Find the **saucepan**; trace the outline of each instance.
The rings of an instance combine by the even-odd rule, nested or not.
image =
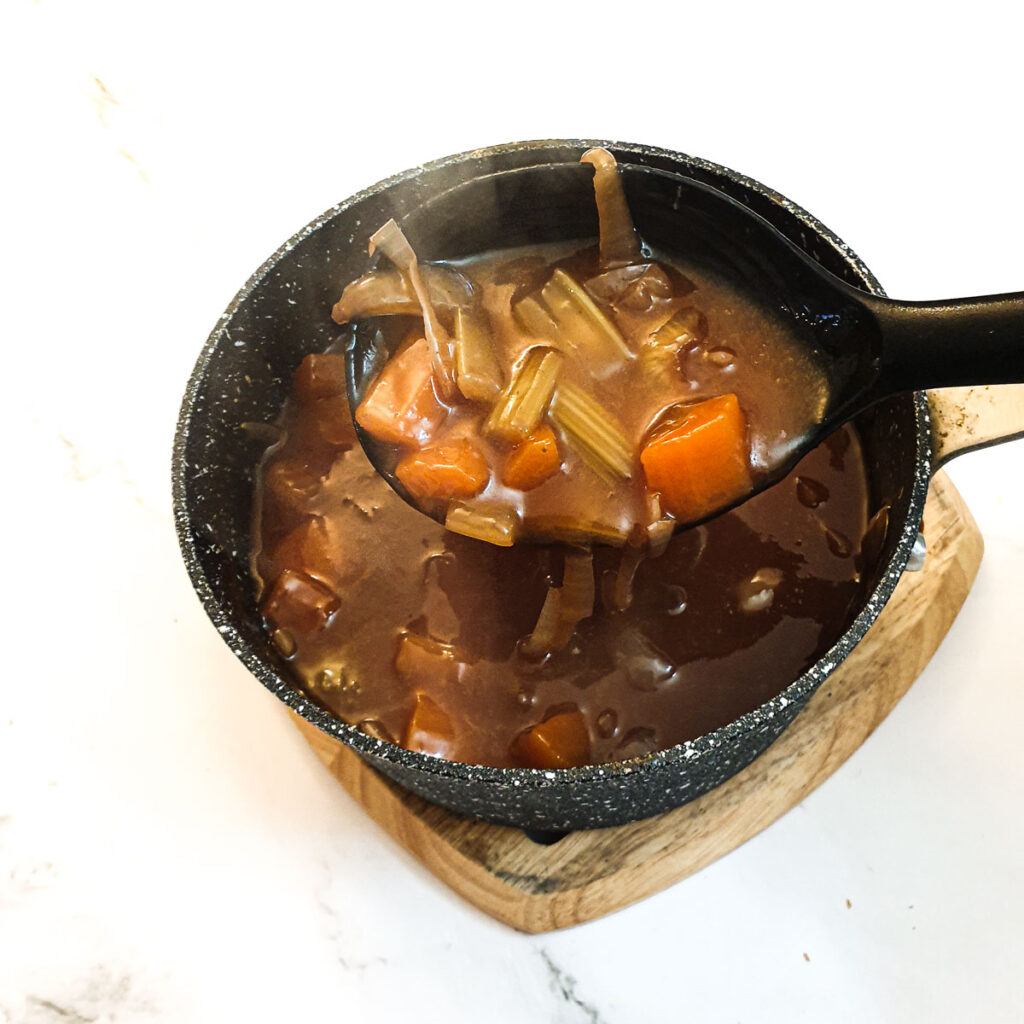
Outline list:
[[[957,394],[914,392],[887,399],[856,419],[868,466],[871,507],[888,506],[888,527],[863,598],[834,645],[777,696],[713,732],[657,753],[616,763],[559,770],[496,768],[440,760],[369,736],[321,708],[296,687],[262,623],[250,570],[254,472],[261,448],[242,424],[273,421],[286,397],[295,369],[307,353],[325,350],[339,339],[328,313],[342,286],[365,271],[368,236],[390,216],[403,222],[422,259],[454,258],[518,242],[597,236],[590,184],[579,176],[579,155],[592,145],[610,149],[619,161],[632,211],[642,237],[665,237],[675,212],[668,183],[675,174],[715,189],[756,213],[833,275],[854,286],[881,295],[881,286],[857,256],[820,222],[784,197],[743,175],[700,159],[647,146],[580,139],[505,145],[461,154],[399,174],[337,205],[286,241],[251,277],[215,324],[187,385],[173,447],[173,495],[175,519],[184,560],[199,598],[220,635],[254,676],[296,714],[352,749],[386,776],[428,800],[469,816],[532,830],[550,832],[617,825],[660,813],[699,797],[744,768],[784,732],[816,690],[860,642],[892,594],[911,557],[921,558],[919,531],[931,476],[944,461],[961,451],[1024,435],[1024,384],[995,389],[963,389]],[[540,184],[559,190],[565,201],[537,209]]]

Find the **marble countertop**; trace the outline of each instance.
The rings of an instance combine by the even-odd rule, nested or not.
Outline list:
[[[548,936],[521,936],[463,904],[381,832],[327,775],[274,699],[250,678],[207,621],[182,567],[170,513],[169,456],[178,403],[193,362],[220,311],[265,255],[324,208],[390,173],[448,153],[510,139],[595,136],[656,143],[740,168],[804,204],[855,248],[894,295],[919,298],[1021,289],[1024,151],[1019,131],[1019,35],[990,2],[923,22],[887,7],[883,34],[863,4],[854,23],[782,3],[745,16],[732,6],[696,13],[676,4],[653,3],[613,29],[585,9],[525,2],[487,23],[478,5],[343,8],[302,0],[270,13],[239,3],[8,0],[0,16],[6,154],[3,169],[7,467],[5,492],[7,671],[0,695],[0,1024],[353,1020],[629,1024],[665,1018],[717,1022],[1017,1021],[1023,1018],[1024,650],[1024,443],[967,456],[950,471],[985,533],[986,556],[971,596],[940,651],[899,706],[845,766],[796,809],[734,853],[660,895],[603,920]]]

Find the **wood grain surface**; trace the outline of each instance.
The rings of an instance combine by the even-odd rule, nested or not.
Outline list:
[[[877,622],[845,662],[815,694],[791,727],[758,759],[719,788],[680,808],[648,820],[613,828],[575,832],[550,845],[537,844],[520,831],[468,819],[427,803],[381,776],[344,745],[293,715],[310,745],[340,783],[391,836],[453,890],[487,914],[523,931],[534,933],[566,927],[608,914],[676,883],[742,844],[791,809],[842,765],[884,719],[926,665],[955,618],[978,571],[983,544],[975,522],[949,479],[939,472],[933,481],[923,521],[929,550],[923,571],[905,574]]]

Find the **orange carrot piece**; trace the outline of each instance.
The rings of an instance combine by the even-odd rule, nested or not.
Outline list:
[[[454,747],[454,730],[450,719],[434,700],[424,693],[417,692],[414,710],[407,726],[402,745],[407,749],[439,757],[451,758]]]
[[[513,753],[526,767],[548,769],[575,767],[590,764],[591,756],[589,732],[583,714],[578,711],[565,711],[554,715],[520,734],[513,743]]]
[[[281,573],[264,599],[261,608],[264,615],[274,626],[304,634],[312,634],[323,628],[340,607],[340,600],[330,587],[304,573],[288,569]]]
[[[390,360],[356,411],[355,418],[362,428],[380,440],[396,444],[422,444],[428,441],[447,414],[446,408],[438,401],[433,388],[433,376],[430,352],[426,340],[420,338],[402,350]]]
[[[345,366],[345,359],[343,355],[328,353],[312,353],[303,358],[295,374],[293,384],[293,392],[303,403],[318,399],[342,396],[346,393]]]
[[[415,499],[431,499],[470,498],[480,493],[486,485],[490,474],[486,459],[478,447],[468,441],[460,440],[428,447],[405,456],[396,466],[395,475]]]
[[[348,537],[330,520],[320,516],[313,516],[305,519],[273,548],[269,560],[278,574],[290,570],[304,574],[336,590],[341,582],[351,575],[361,570],[360,559],[353,556],[354,545],[348,543]]]
[[[649,489],[660,493],[662,508],[680,521],[687,522],[701,518],[743,496],[752,487],[746,437],[746,420],[734,394],[725,394],[679,410],[677,414],[656,428],[643,447],[640,456]]]
[[[401,635],[394,665],[396,670],[407,684],[429,687],[439,683],[460,683],[466,664],[462,654],[457,647],[411,632],[405,632]]]
[[[555,473],[561,466],[561,457],[553,431],[548,426],[542,426],[527,438],[515,445],[506,460],[502,475],[503,483],[508,487],[522,491],[528,491],[538,486]]]

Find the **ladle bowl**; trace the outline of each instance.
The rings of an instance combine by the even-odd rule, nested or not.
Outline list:
[[[689,527],[726,510],[782,479],[809,450],[846,422],[893,394],[940,387],[1024,382],[1024,292],[936,302],[900,302],[874,293],[826,268],[759,213],[719,189],[675,169],[628,161],[620,164],[621,181],[641,239],[650,246],[718,274],[759,305],[774,312],[790,329],[798,354],[823,382],[819,417],[809,421],[795,405],[778,442],[758,454],[750,490],[698,519],[678,524]],[[501,247],[595,238],[599,232],[591,166],[578,163],[584,147],[560,160],[494,170],[455,182],[405,215],[401,225],[422,260],[453,260]],[[349,401],[357,409],[392,354],[391,347],[402,334],[382,328],[382,318],[369,318],[350,327],[345,348]],[[443,504],[416,502],[395,476],[393,450],[357,426],[358,439],[377,470],[406,502],[444,523]]]

